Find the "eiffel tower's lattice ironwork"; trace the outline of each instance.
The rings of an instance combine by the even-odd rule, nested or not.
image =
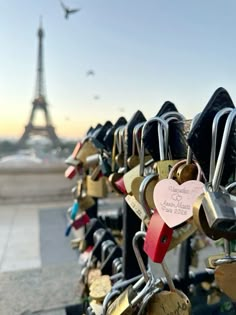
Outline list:
[[[55,132],[55,129],[52,124],[51,118],[48,111],[48,105],[46,100],[45,91],[43,61],[43,41],[44,33],[41,22],[37,33],[38,39],[38,49],[37,72],[37,77],[36,82],[35,97],[32,103],[32,108],[28,124],[25,126],[25,130],[18,143],[19,147],[25,146],[26,142],[30,136],[35,135],[40,135],[49,138],[54,146],[57,146],[61,143]],[[35,117],[38,111],[41,111],[45,118],[45,125],[41,126],[34,125]]]

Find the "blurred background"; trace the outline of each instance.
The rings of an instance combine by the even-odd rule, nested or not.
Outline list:
[[[234,0],[223,1],[219,0],[200,0],[193,2],[186,0],[151,0],[147,1],[135,0],[102,0],[98,1],[86,0],[20,0],[0,0],[0,38],[1,42],[0,61],[0,110],[0,314],[11,315],[56,308],[58,315],[61,306],[78,302],[80,294],[76,276],[80,273],[77,262],[77,253],[71,250],[69,239],[63,236],[67,223],[65,214],[72,201],[71,189],[74,183],[64,178],[65,159],[69,156],[78,140],[82,139],[90,128],[108,121],[115,123],[121,115],[128,120],[138,109],[148,118],[153,117],[165,101],[170,100],[188,120],[202,110],[216,89],[221,86],[227,89],[231,97],[235,99],[236,71],[235,16],[236,4]],[[102,200],[103,207],[111,210],[120,207],[120,202],[118,198],[111,203]]]

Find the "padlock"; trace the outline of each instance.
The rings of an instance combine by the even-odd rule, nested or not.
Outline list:
[[[76,171],[76,167],[71,165],[66,169],[66,170],[64,174],[65,177],[69,179],[73,179],[75,176],[77,172]]]
[[[108,193],[107,182],[107,178],[104,176],[99,177],[97,180],[92,180],[91,175],[87,175],[86,177],[86,181],[87,193],[88,195],[93,197],[102,198],[106,197]]]
[[[77,160],[84,164],[86,164],[86,158],[91,155],[95,154],[99,152],[99,149],[97,148],[92,140],[93,139],[86,139],[82,144],[82,146],[75,157],[76,159]]]
[[[123,191],[120,190],[119,185],[117,187],[116,183],[118,180],[122,178],[124,174],[122,173],[118,173],[114,172],[116,173],[111,173],[108,178],[108,182],[113,192],[117,192],[118,194],[123,195]]]
[[[142,130],[141,138],[140,155],[140,161],[139,176],[133,179],[132,183],[131,184],[131,191],[135,198],[139,201],[139,188],[143,179],[144,179],[145,175],[144,169],[145,163],[145,149],[144,145],[143,136],[147,127],[154,122],[158,124],[162,124],[164,129],[165,135],[165,141],[168,141],[168,125],[165,121],[158,117],[153,117],[144,123]],[[163,139],[161,134],[159,132],[158,134],[158,139],[160,153],[161,151],[164,157],[164,154]],[[153,187],[151,187],[151,183],[149,184],[150,188],[147,187],[145,193],[149,193],[150,196],[152,196],[152,191]],[[151,167],[149,172],[153,172],[153,168]],[[157,178],[156,181],[158,180]],[[151,195],[150,193],[151,190]]]
[[[217,113],[214,118],[212,124],[212,139],[210,156],[209,175],[209,182],[212,181],[214,174],[216,165],[217,143],[217,137],[218,127],[221,120],[226,117],[226,119],[228,115],[233,109],[234,108],[226,107],[217,112]]]
[[[107,257],[105,257],[104,261],[101,262],[101,266],[100,267],[103,274],[107,274],[111,275],[112,273],[112,264],[114,260],[114,259],[119,258],[121,257],[123,253],[122,252],[122,248],[116,244],[112,247],[109,247],[108,254],[107,252]],[[103,257],[102,258],[103,260]]]
[[[162,219],[158,213],[156,209],[150,209],[148,203],[146,199],[145,192],[146,186],[149,182],[153,175],[152,174],[145,177],[140,186],[139,191],[139,199],[145,213],[149,220],[146,234],[143,247],[144,251],[152,261],[157,263],[161,263],[168,249],[172,237],[173,229],[168,227],[168,226]]]
[[[94,256],[97,260],[101,262],[102,257],[102,253],[101,248],[103,242],[109,240],[114,241],[112,242],[116,244],[115,238],[109,230],[102,228],[100,228],[94,232],[93,236],[94,242],[94,246],[92,252],[92,256]]]
[[[202,205],[210,228],[213,228],[219,230],[232,232],[236,232],[236,217],[235,213],[236,209],[236,197],[232,195],[220,186],[220,181],[223,169],[224,163],[224,158],[228,140],[232,124],[236,115],[236,110],[232,110],[228,116],[225,126],[222,141],[222,143],[218,157],[212,181],[206,184],[204,194],[202,201]]]
[[[157,307],[156,304],[154,309],[153,305],[153,301],[147,305],[147,314],[159,314],[163,315],[170,314],[177,314],[178,311],[181,311],[181,314],[187,314],[185,315],[191,314],[191,304],[189,298],[181,291],[176,289],[166,263],[165,264],[164,259],[161,264],[165,277],[167,283],[171,291],[161,291],[155,295],[155,302],[157,298],[159,302]],[[139,264],[141,270],[144,276],[144,279],[148,279],[148,274],[143,262],[140,256],[137,242],[140,237],[145,239],[146,235],[145,232],[140,231],[135,233],[133,240],[133,248]],[[164,306],[167,309],[163,309]]]
[[[103,241],[101,245],[101,263],[103,263],[109,254],[112,248],[113,248],[117,245],[111,240],[105,240],[107,241]]]
[[[84,238],[88,246],[94,246],[94,232],[101,228],[105,229],[106,227],[102,221],[100,219],[96,218],[92,218],[89,223],[87,227],[87,229]]]
[[[94,206],[95,205],[95,201],[94,198],[93,198],[85,193],[86,194],[84,194],[80,197],[78,198],[79,208],[80,211],[85,211]]]
[[[106,314],[109,315],[129,315],[134,314],[134,311],[131,304],[132,299],[136,296],[136,293],[133,288],[132,285],[130,285],[114,300],[108,308]]]
[[[146,214],[142,206],[133,195],[129,194],[128,193],[125,197],[125,199],[127,203],[129,206],[140,219],[140,220],[145,222],[147,225],[149,221],[149,219]]]
[[[77,159],[77,156],[79,151],[82,147],[82,145],[83,145],[81,141],[78,141],[75,146],[71,155],[74,159]]]
[[[122,271],[122,264],[123,260],[122,257],[119,257],[115,258],[112,262],[112,275],[114,275]]]
[[[84,167],[88,168],[97,166],[99,163],[100,158],[101,154],[99,153],[94,153],[96,154],[88,155],[86,158],[86,160],[84,164]]]
[[[231,240],[235,239],[236,235],[234,231],[221,230],[219,229],[212,228],[209,226],[205,211],[202,205],[202,202],[204,195],[203,193],[202,195],[198,197],[194,204],[193,209],[193,215],[194,221],[198,229],[203,233],[210,238],[214,240],[217,240],[223,237],[229,239],[227,240]],[[210,164],[209,168],[210,170],[208,182],[211,183],[213,179],[215,171],[215,161],[216,153],[217,133],[219,120],[221,116],[227,114],[227,111],[225,114],[225,110],[220,110],[215,116],[212,126],[212,142],[210,158]],[[228,113],[230,112],[229,110]]]
[[[102,303],[97,302],[96,300],[91,300],[93,301],[90,301],[89,305],[89,309],[86,310],[86,315],[103,315],[103,310]]]
[[[105,297],[110,291],[112,287],[111,284],[110,276],[108,275],[101,275],[101,276],[96,278],[91,284],[89,288],[89,295],[90,297],[98,302],[102,302]]]
[[[183,164],[179,166],[176,172],[176,179],[179,184],[181,184],[189,180],[197,179],[197,178],[199,175],[198,165],[197,165],[193,159],[193,154],[191,149],[189,145],[187,149],[187,154],[186,163]],[[200,115],[200,113],[193,118],[191,123],[190,130],[193,128],[198,119]],[[201,178],[200,178],[197,180],[201,180]]]
[[[154,171],[158,174],[160,180],[168,178],[169,173],[171,169],[179,160],[175,160],[171,159],[172,157],[171,153],[169,149],[169,123],[172,121],[179,121],[179,120],[183,121],[184,117],[183,115],[177,112],[168,112],[163,114],[160,118],[165,120],[168,124],[168,128],[167,130],[163,130],[163,125],[162,127],[159,123],[158,128],[159,149],[160,155],[160,160],[155,162],[153,166]]]
[[[162,219],[156,210],[155,210],[151,217],[147,230],[146,234],[143,248],[146,253],[148,256],[153,262],[160,263],[162,262],[168,250],[172,237],[173,229],[168,227],[168,226]]]
[[[215,267],[216,266],[214,274],[215,280],[219,288],[228,296],[234,301],[236,301],[236,279],[235,275],[236,269],[236,256],[233,256],[231,252],[230,243],[229,241],[225,239],[224,242],[224,250],[225,254],[224,257],[216,259],[214,262]]]
[[[139,177],[140,173],[140,164],[138,164],[138,165],[129,170],[124,174],[123,179],[124,184],[127,194],[131,194],[132,192],[132,186],[131,188],[132,183],[135,178]],[[147,173],[150,166],[151,165],[152,165],[154,161],[150,155],[145,155],[144,160],[144,172]],[[151,171],[151,168],[150,169]],[[146,171],[147,169],[147,172]]]
[[[161,315],[172,314],[176,314],[191,315],[191,303],[189,299],[186,294],[181,291],[176,289],[170,273],[168,268],[164,260],[161,264],[163,271],[165,275],[166,281],[170,290],[171,291],[163,290],[153,296],[150,302],[147,306],[147,315],[156,314]]]
[[[72,224],[73,228],[77,230],[84,226],[88,223],[89,223],[90,219],[88,215],[85,213],[83,213],[77,217],[76,218],[73,222]]]
[[[123,167],[124,165],[124,160],[125,156],[124,151],[124,134],[125,126],[121,126],[123,127],[119,128],[118,135],[118,140],[117,144],[118,148],[118,153],[115,157],[115,161],[118,167]]]
[[[127,159],[127,165],[129,169],[131,169],[138,165],[140,162],[139,155],[140,157],[140,147],[141,131],[144,124],[144,122],[141,122],[136,125],[133,130],[132,145],[132,154]]]
[[[107,310],[105,306],[106,314],[109,315],[126,315],[137,314],[139,307],[140,304],[143,299],[152,287],[153,281],[152,277],[149,274],[148,277],[147,282],[144,279],[144,277],[139,278],[135,284],[133,285],[128,285],[128,287],[109,305]],[[140,291],[139,291],[145,282],[146,282],[146,283],[142,290]],[[116,288],[116,285],[114,285],[114,288]],[[118,283],[119,287],[123,284],[119,285]]]
[[[124,163],[124,154],[123,133],[125,126],[122,125],[118,127],[117,128],[114,133],[114,136],[112,149],[111,166],[111,170],[112,172],[116,172],[121,165],[124,165],[121,163]],[[117,163],[118,161],[118,165]]]
[[[190,180],[180,185],[176,181],[172,179],[173,175],[178,167],[180,163],[185,163],[185,160],[183,160],[174,165],[171,170],[169,174],[168,179],[164,179],[158,182],[155,187],[153,193],[153,198],[155,206],[158,212],[164,221],[170,228],[174,228],[178,227],[182,224],[186,224],[193,216],[193,209],[194,203],[198,196],[202,194],[203,190],[204,184],[198,180]],[[198,164],[199,174],[201,174],[201,170]]]

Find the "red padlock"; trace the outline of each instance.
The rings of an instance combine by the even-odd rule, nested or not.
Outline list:
[[[143,249],[153,262],[158,263],[162,263],[163,260],[165,256],[171,241],[173,232],[173,229],[169,227],[168,226],[162,219],[158,213],[155,209],[154,212],[151,217],[147,230],[146,235],[144,242]]]
[[[124,194],[125,196],[127,193],[124,182],[123,175],[122,177],[118,179],[118,180],[114,182],[114,184],[120,192]]]
[[[66,170],[64,174],[65,177],[69,179],[73,179],[76,174],[76,169],[75,167],[71,165],[72,166],[69,166]]]
[[[77,230],[88,223],[90,220],[89,215],[88,217],[87,213],[85,213],[77,219],[73,221],[72,226]]]
[[[75,160],[78,153],[82,146],[82,142],[78,141],[80,142],[77,142],[77,143],[71,155],[72,155],[72,156]]]

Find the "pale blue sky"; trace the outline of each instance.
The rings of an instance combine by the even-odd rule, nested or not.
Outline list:
[[[226,88],[234,100],[236,93],[236,38],[236,0],[200,0],[196,1],[182,0],[63,0],[70,7],[80,7],[81,11],[72,15],[66,21],[59,0],[0,0],[0,38],[1,42],[0,61],[0,102],[1,114],[0,135],[17,135],[21,134],[30,114],[36,79],[36,67],[38,39],[36,35],[39,24],[40,14],[43,18],[43,27],[45,32],[44,45],[44,61],[47,98],[54,125],[59,136],[81,137],[89,127],[110,120],[114,122],[123,114],[128,120],[138,109],[142,111],[147,119],[153,117],[166,100],[174,102],[180,112],[189,118],[202,110],[213,93],[220,86]],[[95,76],[85,76],[88,69],[95,69]],[[100,95],[100,100],[94,100],[94,95]]]

